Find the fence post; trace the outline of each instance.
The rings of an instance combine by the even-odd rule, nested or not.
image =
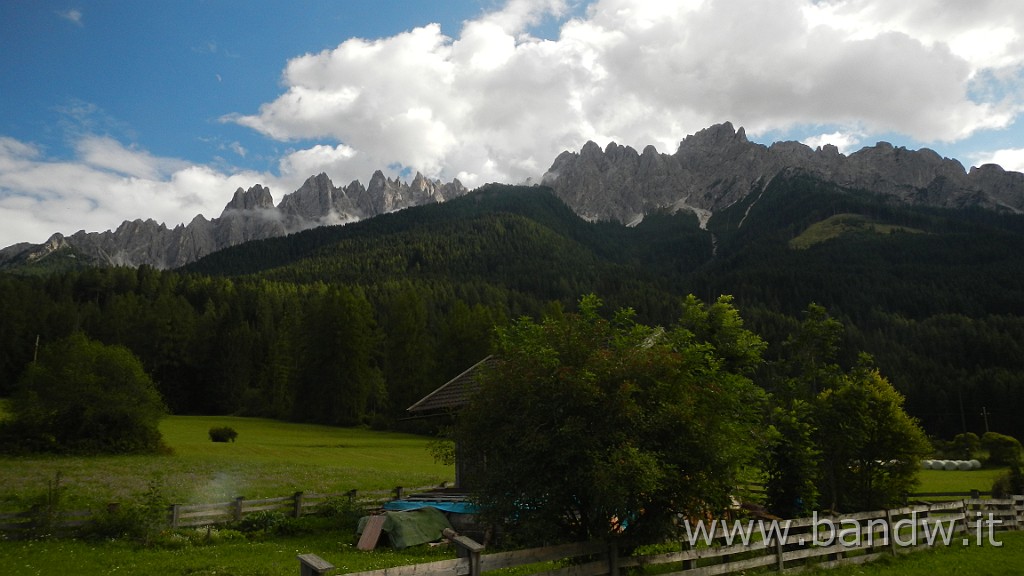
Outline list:
[[[777,572],[784,572],[784,554],[783,539],[781,534],[776,533],[774,536],[775,541],[776,563]]]
[[[885,519],[887,530],[887,537],[890,551],[893,556],[897,555],[896,539],[898,535],[896,526],[892,519],[892,510],[886,508],[885,513]],[[915,525],[914,529],[916,535],[917,526]]]
[[[696,568],[696,560],[692,559],[682,561],[682,567],[683,571],[691,569]],[[683,552],[688,551],[694,549],[694,547],[691,543],[686,540],[681,540],[681,547]],[[689,520],[685,520],[683,521],[689,523]]]
[[[242,520],[243,514],[243,503],[244,497],[239,496],[234,499],[233,505],[233,513],[234,521],[239,522]]]
[[[469,576],[480,576],[481,572],[481,564],[480,559],[481,553],[485,548],[483,544],[478,543],[470,538],[461,535],[449,528],[445,528],[442,533],[445,538],[454,543],[457,547],[459,552],[458,556],[468,555],[470,566],[470,572]]]
[[[965,536],[970,534],[970,528],[969,523],[968,512],[969,508],[966,500],[962,499],[960,500],[961,506],[963,531]]]
[[[619,576],[618,545],[612,541],[608,546],[607,554],[608,564],[608,572],[610,576]]]
[[[293,517],[298,518],[302,516],[303,498],[304,494],[301,490],[294,493],[293,499],[294,499]]]
[[[345,494],[347,495],[349,504],[351,505],[355,503],[357,495],[357,490],[355,489],[351,489]]]
[[[171,517],[170,522],[172,530],[179,528],[180,516],[180,504],[171,504]]]
[[[404,490],[402,486],[399,486],[394,489],[395,496],[395,500],[400,500],[402,499]]]

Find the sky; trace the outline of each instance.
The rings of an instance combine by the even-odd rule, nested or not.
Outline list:
[[[882,141],[913,149],[928,148],[970,167],[992,162],[1024,172],[1024,2],[1017,0],[499,0],[151,0],[5,0],[0,3],[0,246],[46,240],[51,234],[114,229],[123,221],[150,218],[173,227],[198,215],[216,218],[237,188],[268,185],[276,202],[322,171],[340,187],[356,179],[366,184],[375,170],[408,181],[416,173],[473,188],[489,182],[519,183],[539,178],[563,150],[577,151],[589,140],[674,153],[683,137],[727,120],[757,143],[796,139],[813,147],[831,142],[847,154]]]

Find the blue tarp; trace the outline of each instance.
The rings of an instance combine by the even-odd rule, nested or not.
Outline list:
[[[383,506],[385,510],[394,511],[404,511],[415,510],[426,507],[436,508],[444,512],[464,514],[474,514],[478,512],[477,507],[469,502],[447,501],[430,501],[418,500],[414,501],[404,500],[397,500],[385,503]]]

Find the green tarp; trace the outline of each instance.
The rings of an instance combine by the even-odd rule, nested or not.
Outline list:
[[[390,545],[396,549],[401,549],[442,539],[442,531],[446,528],[452,528],[444,512],[432,507],[424,507],[418,509],[398,512],[392,511],[385,511],[386,519],[381,530],[388,535]],[[361,534],[369,518],[364,516],[359,522],[356,534]]]

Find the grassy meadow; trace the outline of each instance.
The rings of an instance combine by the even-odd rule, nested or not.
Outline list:
[[[454,467],[436,464],[427,449],[429,438],[418,436],[350,428],[295,424],[263,419],[231,417],[171,416],[162,421],[161,430],[173,453],[165,455],[80,457],[74,456],[0,457],[0,511],[20,511],[45,492],[59,472],[65,508],[97,508],[109,502],[129,502],[154,484],[169,501],[184,504],[224,502],[239,496],[254,498],[287,496],[297,491],[324,493],[342,493],[352,489],[376,490],[434,485],[454,480]],[[210,427],[230,426],[239,433],[236,442],[215,444],[208,437]]]
[[[975,489],[981,492],[991,491],[993,483],[997,477],[1007,473],[1008,468],[984,468],[979,470],[964,471],[920,470],[919,475],[920,485],[914,491],[919,492],[968,492]],[[941,498],[932,498],[932,500],[941,500]]]
[[[226,501],[238,496],[249,498],[285,496],[299,490],[324,493],[425,486],[453,480],[453,468],[435,463],[427,450],[429,439],[412,435],[289,423],[253,418],[172,416],[161,424],[164,439],[174,452],[166,455],[103,457],[34,457],[0,458],[0,511],[21,511],[42,494],[60,472],[66,509],[97,507],[113,501],[131,502],[154,483],[170,501],[188,504]],[[445,547],[417,547],[401,551],[383,548],[368,553],[355,550],[354,526],[328,525],[312,532],[261,538],[229,537],[227,531],[201,529],[177,546],[144,547],[133,541],[58,539],[0,542],[0,575],[67,573],[105,576],[116,572],[142,576],[171,574],[257,576],[295,575],[298,571],[297,555],[312,551],[335,565],[339,574],[451,558],[455,551]],[[962,571],[974,574],[1015,574],[1024,563],[1024,533],[998,533],[1003,548],[968,546],[941,547],[871,564],[820,572],[832,575],[927,575]],[[993,479],[1004,470],[956,471],[921,471],[920,492],[989,490]],[[209,441],[209,428],[228,426],[239,432],[235,443],[216,443]]]

